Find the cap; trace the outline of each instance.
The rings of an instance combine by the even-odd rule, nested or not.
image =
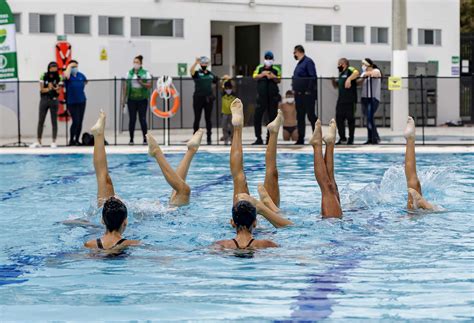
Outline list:
[[[266,51],[264,55],[264,59],[265,58],[273,59],[274,57],[273,52],[271,51]]]
[[[201,56],[200,59],[200,63],[203,64],[209,64],[209,58],[205,56]]]

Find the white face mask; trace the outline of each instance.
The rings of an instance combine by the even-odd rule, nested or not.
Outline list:
[[[226,89],[225,92],[226,94],[230,95],[232,93],[232,89]]]
[[[294,102],[294,98],[284,98],[283,101],[283,103],[289,104],[293,104]]]
[[[139,70],[141,66],[140,64],[134,64],[133,66],[135,70]]]
[[[268,67],[273,65],[274,61],[272,60],[264,60],[264,65]]]
[[[362,65],[361,67],[363,72],[365,72],[367,68],[367,66],[366,65]]]

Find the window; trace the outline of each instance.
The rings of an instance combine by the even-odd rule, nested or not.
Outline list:
[[[371,43],[374,44],[388,44],[388,28],[386,27],[371,27]]]
[[[418,39],[419,45],[430,45],[441,46],[441,30],[439,29],[418,29]]]
[[[124,34],[123,29],[123,18],[121,17],[115,17],[99,16],[99,35],[104,35],[121,36]]]
[[[134,37],[143,36],[176,37],[183,37],[183,31],[184,19],[160,19],[138,18],[131,18],[131,35]]]
[[[346,29],[346,42],[349,43],[364,43],[365,41],[365,27],[357,26],[347,26]]]
[[[306,41],[317,41],[336,42],[340,42],[340,25],[314,25],[306,24]]]
[[[90,16],[74,15],[65,15],[64,18],[64,30],[66,34],[90,34]]]
[[[21,13],[13,13],[14,18],[15,28],[16,32],[19,33],[21,32]]]
[[[29,29],[30,33],[55,33],[55,15],[47,14],[30,13],[29,16]]]
[[[407,30],[407,43],[408,45],[412,45],[412,30],[413,29],[409,28]]]

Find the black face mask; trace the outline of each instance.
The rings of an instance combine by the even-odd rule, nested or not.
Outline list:
[[[207,66],[201,66],[201,68],[204,72],[205,71],[207,70]]]
[[[295,55],[294,54],[294,59],[298,61],[298,57]]]
[[[344,67],[342,66],[338,66],[339,73],[340,71],[341,73],[344,69]]]

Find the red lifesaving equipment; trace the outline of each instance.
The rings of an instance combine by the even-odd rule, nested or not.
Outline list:
[[[171,118],[176,114],[179,109],[180,105],[180,98],[178,92],[173,86],[168,86],[163,89],[155,89],[151,96],[150,104],[152,108],[153,113],[158,117],[163,118]],[[165,96],[169,98],[170,101],[173,97],[173,105],[169,111],[165,111],[158,109],[157,101],[160,97],[160,94],[165,90]]]
[[[70,43],[63,41],[59,41],[56,45],[56,62],[58,66],[58,71],[60,75],[63,75],[63,72],[67,67],[72,58],[72,52]],[[58,99],[59,101],[58,116],[58,120],[64,122],[70,120],[70,116],[65,114],[66,110],[64,105],[65,99],[65,94],[64,87],[61,87]]]

